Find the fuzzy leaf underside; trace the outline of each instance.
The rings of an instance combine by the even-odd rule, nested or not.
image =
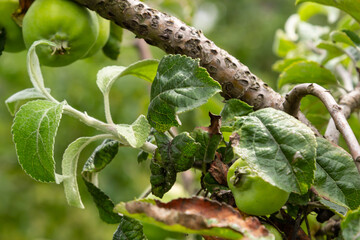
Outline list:
[[[119,137],[125,140],[130,146],[134,148],[138,148],[142,146],[145,142],[150,133],[150,128],[151,128],[145,116],[144,115],[140,115],[135,121],[135,122],[130,125],[124,124],[120,124],[116,126]]]
[[[139,61],[126,67],[118,66],[109,66],[105,67],[99,71],[97,75],[97,79],[96,83],[103,94],[109,92],[112,86],[116,80],[127,75],[132,75],[138,77],[147,81],[152,82],[155,77],[157,68],[159,63],[158,60],[147,59],[145,60]]]
[[[160,61],[157,73],[151,88],[151,99],[147,117],[152,127],[161,132],[167,131],[171,127],[180,125],[177,114],[193,109],[202,105],[203,104],[216,93],[221,91],[221,86],[211,78],[205,69],[199,66],[199,61],[185,56],[177,55],[167,55]]]
[[[34,100],[22,106],[15,116],[12,131],[19,162],[25,172],[33,178],[39,181],[46,182],[55,182],[55,163],[53,155],[55,138],[62,115],[64,103],[55,103],[44,100]]]
[[[255,170],[266,181],[288,192],[293,192],[302,194],[306,193],[314,181],[316,149],[316,140],[312,131],[305,125],[291,116],[281,111],[270,108],[266,108],[252,113],[247,116],[239,118],[234,127],[235,131],[235,139],[233,140],[234,152],[243,159],[248,162],[249,166]]]
[[[6,106],[7,106],[8,110],[13,117],[20,107],[20,106],[29,101],[37,99],[44,99],[45,97],[42,93],[38,91],[34,88],[29,88],[18,92],[9,97],[5,102]],[[45,89],[49,92],[50,92],[50,89]]]

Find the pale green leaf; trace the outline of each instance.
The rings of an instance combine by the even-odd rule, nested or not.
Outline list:
[[[97,79],[96,83],[103,94],[108,93],[112,86],[115,81],[120,78],[127,75],[132,75],[138,77],[147,81],[152,82],[155,77],[157,68],[159,63],[158,60],[154,60],[146,59],[148,60],[143,60],[135,63],[127,67],[119,66],[109,66],[105,67],[99,71],[97,75]]]
[[[12,128],[12,132],[19,161],[20,164],[26,173],[36,180],[44,182],[55,182],[55,163],[53,155],[55,138],[62,115],[64,103],[55,103],[44,100],[36,100],[27,103],[20,108],[15,117]]]
[[[232,143],[234,147],[234,152],[243,159],[266,181],[288,192],[293,192],[302,194],[306,193],[313,183],[315,171],[316,141],[314,134],[307,126],[291,116],[281,111],[270,108],[266,108],[255,112],[243,117],[239,118],[234,127],[235,131],[233,134],[235,138]]]
[[[339,205],[353,209],[360,207],[360,176],[352,158],[345,150],[335,146],[323,138],[317,138],[318,148],[317,147],[316,169],[314,187],[320,196]]]
[[[132,147],[134,148],[138,148],[142,146],[145,142],[150,133],[150,126],[144,115],[140,115],[135,122],[130,125],[124,124],[122,124],[116,125],[117,131],[120,137]]]
[[[313,16],[321,14],[327,16],[328,18],[329,23],[334,23],[338,18],[340,14],[338,9],[328,7],[320,4],[309,2],[303,4],[299,6],[298,12],[299,16],[302,21],[307,21]]]
[[[44,89],[45,89],[44,81],[42,75],[40,67],[40,63],[38,57],[36,53],[36,47],[43,44],[48,45],[56,48],[56,44],[50,41],[46,40],[38,40],[33,43],[29,49],[27,55],[27,68],[30,79],[34,88],[40,92]]]
[[[9,97],[5,102],[6,106],[7,106],[8,110],[13,117],[17,111],[20,107],[22,105],[27,102],[31,100],[40,99],[46,98],[42,93],[38,91],[34,88],[29,88],[18,92]],[[49,92],[50,92],[50,89],[45,89]]]
[[[150,199],[138,200],[125,203],[123,202],[116,205],[114,211],[138,220],[142,222],[154,225],[169,231],[186,233],[187,234],[196,234],[231,239],[267,240],[274,239],[274,236],[265,231],[258,221],[254,222],[251,216],[246,217],[242,215],[237,211],[228,205],[224,205],[217,202],[202,198],[193,197],[188,199],[176,199],[168,203],[164,203]]]
[[[94,141],[105,137],[101,135],[98,136],[90,137],[83,137],[79,138],[70,144],[65,151],[63,155],[62,164],[62,174],[68,177],[63,181],[66,198],[69,205],[80,208],[84,208],[80,195],[77,182],[77,168],[79,156],[83,149],[89,144]]]
[[[350,46],[356,47],[356,45],[350,37],[343,31],[333,31],[332,33],[331,31],[330,37],[333,42],[337,42],[344,43]]]
[[[323,41],[324,42],[321,42],[315,47],[326,50],[326,55],[322,62],[324,64],[330,60],[334,58],[338,57],[346,53],[345,52],[341,47],[336,44],[331,42],[327,42]]]
[[[159,64],[158,71],[151,88],[151,100],[148,111],[148,118],[149,122],[156,130],[164,132],[174,126],[179,126],[180,124],[177,114],[199,107],[215,94],[221,91],[221,87],[220,84],[213,80],[205,69],[199,66],[199,60],[194,60],[188,57],[179,55],[168,55],[163,57]]]
[[[292,64],[298,62],[306,60],[304,58],[296,57],[297,58],[282,59],[277,61],[272,65],[272,69],[277,72],[281,73],[282,72],[288,67]]]
[[[312,0],[297,0],[296,3],[297,4],[304,2],[314,2],[326,5],[335,7],[346,12],[356,19],[359,23],[360,21],[360,1],[358,0]]]
[[[278,80],[278,87],[280,88],[285,85],[288,84],[312,83],[316,83],[320,85],[336,84],[336,80],[335,76],[331,72],[331,71],[325,68],[319,64],[315,62],[311,61],[299,61],[301,62],[296,62],[292,64],[281,73]]]
[[[344,239],[347,240],[356,240],[360,239],[360,209],[355,210],[357,211],[350,211],[347,215],[344,221],[341,222],[341,233]]]
[[[282,57],[286,57],[287,54],[292,50],[296,49],[297,47],[295,43],[289,39],[283,31],[279,29],[279,30],[276,31],[275,38],[273,44],[273,51],[277,56]]]

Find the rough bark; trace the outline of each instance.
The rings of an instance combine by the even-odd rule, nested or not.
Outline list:
[[[187,25],[178,19],[165,13],[160,12],[137,0],[74,0],[90,9],[95,11],[103,17],[111,20],[122,27],[132,31],[139,38],[143,38],[148,43],[162,49],[169,54],[182,54],[194,58],[199,58],[201,66],[205,67],[213,78],[222,85],[224,99],[235,98],[241,99],[251,105],[256,109],[271,107],[282,110],[283,98],[265,83],[251,72],[248,67],[243,64],[224,50],[216,46],[211,40],[207,39],[201,31]]]

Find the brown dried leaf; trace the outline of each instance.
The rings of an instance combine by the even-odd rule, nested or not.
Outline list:
[[[227,186],[227,174],[229,167],[220,160],[221,158],[220,154],[216,153],[215,159],[211,164],[209,170],[208,170],[212,176],[218,183],[222,185]]]
[[[269,236],[269,233],[256,217],[243,215],[232,207],[226,204],[222,204],[216,201],[198,197],[195,197],[186,199],[184,198],[174,200],[168,203],[163,203],[159,201],[155,200],[156,205],[143,201],[134,201],[125,203],[126,210],[131,214],[143,214],[167,225],[179,224],[189,229],[196,230],[201,230],[215,228],[227,228],[239,233],[243,234],[245,233],[257,238]]]
[[[31,5],[34,1],[35,0],[19,0],[19,8],[13,14],[13,18],[18,25],[21,26],[22,26],[22,21],[25,14]]]
[[[211,123],[209,127],[201,127],[203,130],[208,132],[210,137],[213,135],[221,135],[220,129],[221,127],[221,116],[219,115],[215,115],[210,112],[209,111],[210,120],[211,118]]]

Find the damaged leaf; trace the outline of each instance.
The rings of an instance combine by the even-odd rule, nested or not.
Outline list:
[[[115,207],[114,211],[139,220],[139,221],[155,225],[167,230],[209,236],[216,236],[229,239],[273,239],[274,236],[263,226],[257,218],[252,216],[246,217],[241,214],[229,205],[219,203],[219,202],[197,197],[186,199],[177,199],[165,204],[156,200],[137,200],[125,203],[125,202],[120,203]]]
[[[185,171],[192,167],[195,159],[195,154],[199,148],[199,144],[186,132],[177,135],[174,139],[170,140],[165,134],[158,132],[154,135],[158,146],[157,153],[151,163],[150,167],[152,175],[150,181],[152,185],[152,193],[156,196],[161,198],[165,193],[171,189],[176,180],[176,173],[179,172]]]

